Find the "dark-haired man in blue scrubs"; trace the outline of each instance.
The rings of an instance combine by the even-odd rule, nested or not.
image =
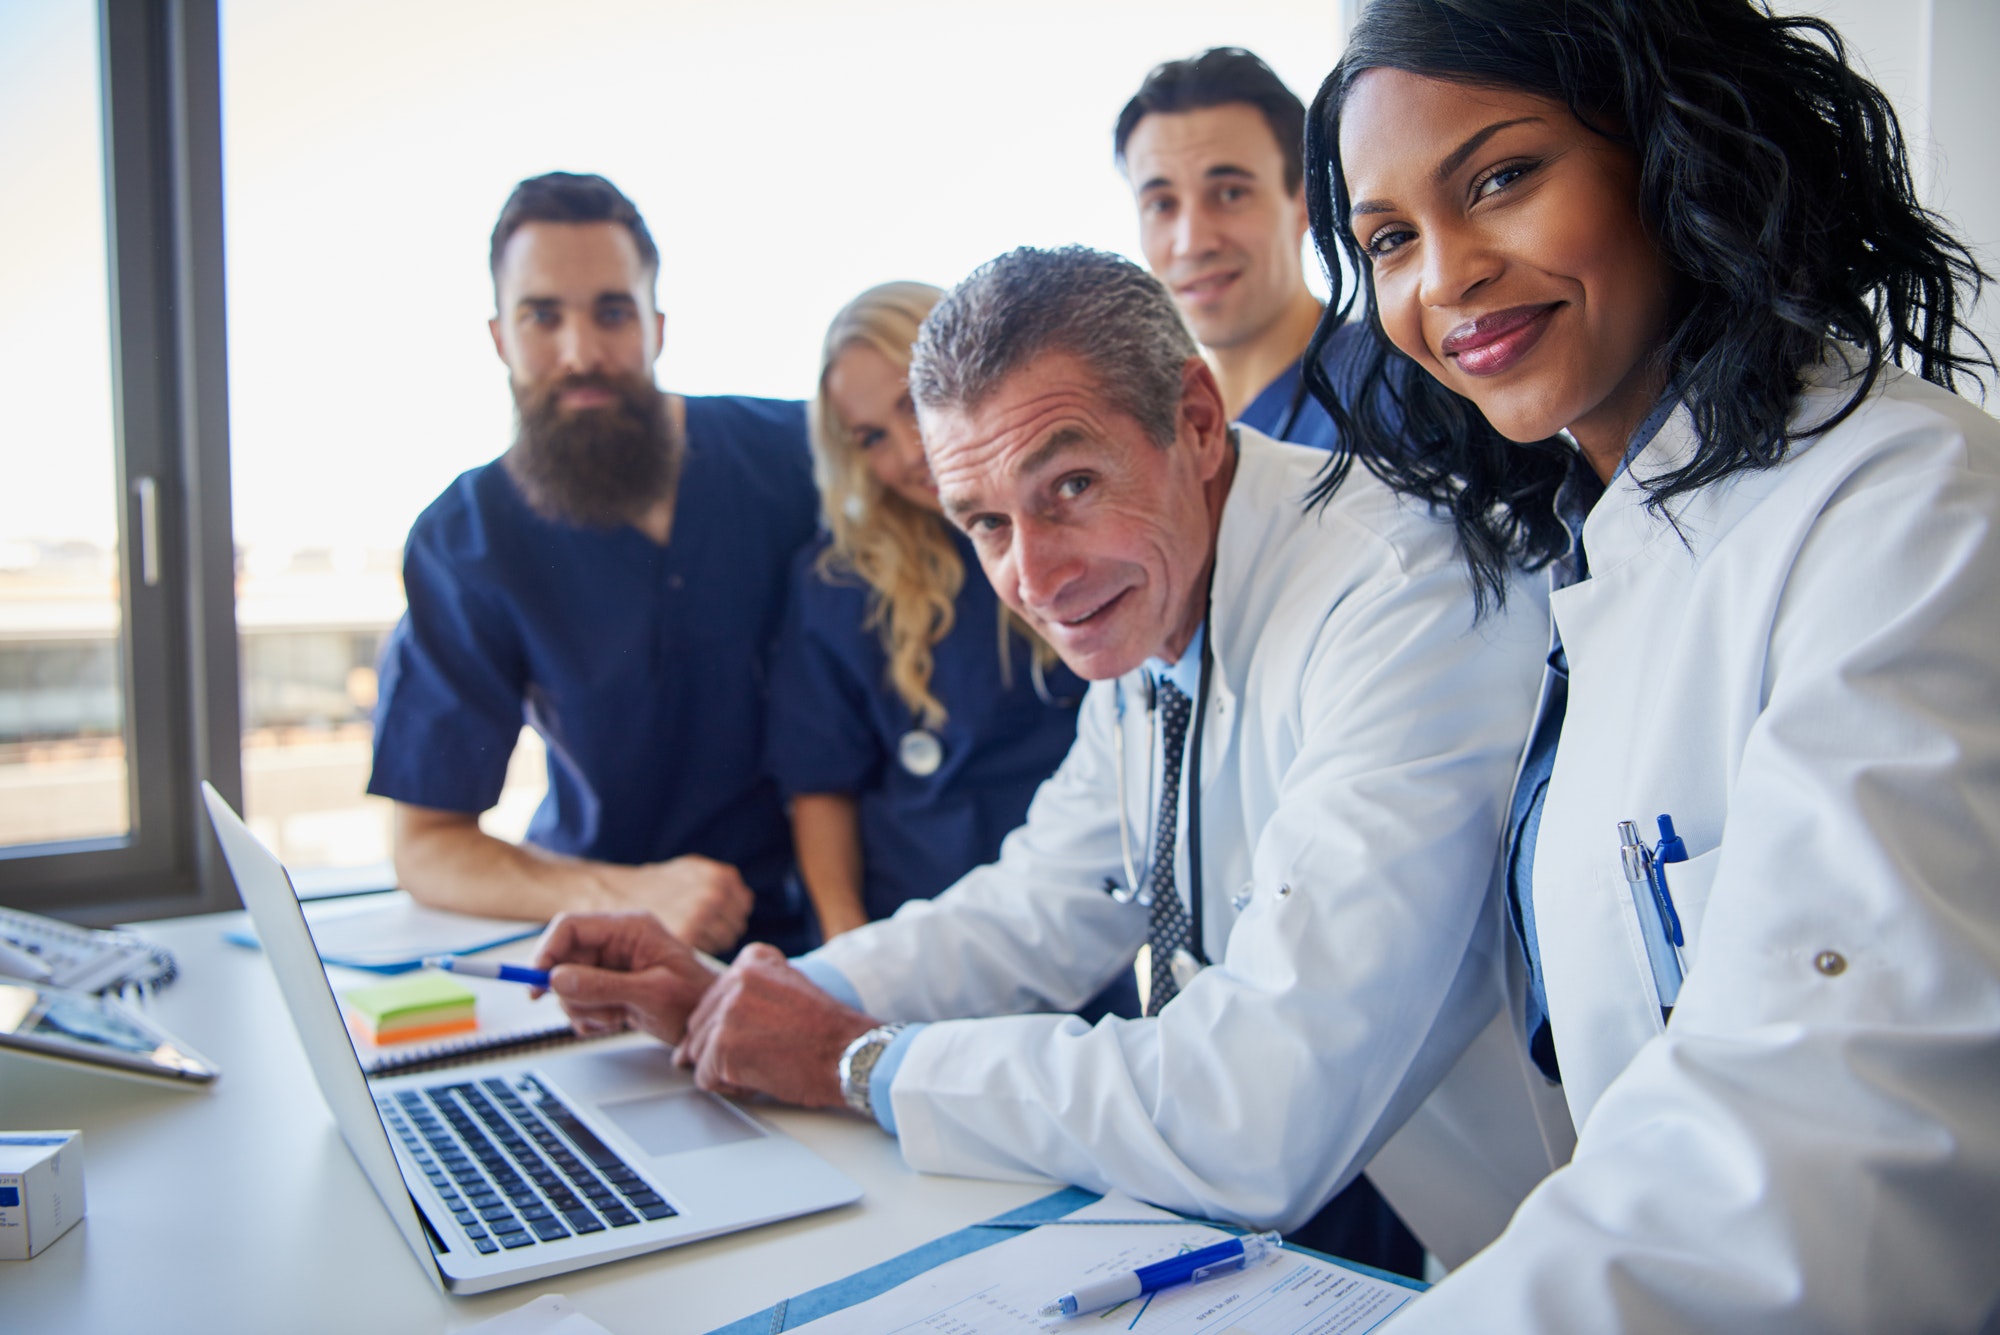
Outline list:
[[[1302,250],[1307,221],[1303,184],[1304,105],[1259,57],[1239,48],[1223,47],[1155,67],[1122,110],[1114,130],[1114,154],[1134,193],[1139,213],[1142,251],[1153,274],[1168,288],[1217,377],[1230,418],[1276,439],[1330,449],[1337,436],[1333,421],[1301,383],[1302,358],[1323,309],[1305,283]],[[1352,325],[1337,329],[1321,361],[1336,369],[1355,346]]]
[[[516,396],[518,435],[502,458],[461,475],[416,521],[404,553],[409,610],[384,650],[370,792],[395,800],[395,860],[400,884],[425,904],[498,916],[543,920],[564,909],[647,909],[690,942],[720,954],[747,938],[800,946],[804,903],[790,885],[790,833],[778,794],[760,767],[768,648],[778,632],[791,554],[812,535],[817,511],[799,402],[664,395],[651,380],[664,329],[653,295],[660,257],[635,206],[603,178],[556,173],[522,182],[503,209],[490,246],[497,310],[490,329]],[[547,742],[549,791],[520,846],[483,834],[477,817],[496,802],[523,723]]]

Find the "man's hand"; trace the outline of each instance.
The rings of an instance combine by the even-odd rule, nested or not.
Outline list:
[[[755,898],[735,867],[698,855],[687,855],[664,862],[627,867],[606,865],[601,869],[611,894],[621,906],[651,913],[682,941],[715,955],[730,950],[742,938]]]
[[[578,1033],[601,1034],[632,1027],[674,1045],[682,1040],[689,1017],[717,977],[687,945],[669,933],[651,913],[636,912],[619,914],[558,914],[539,942],[535,967],[551,971],[550,986]]]
[[[729,969],[717,978],[687,1022],[687,1035],[677,1054],[680,1064],[694,1069],[697,1084],[705,1090],[737,1095],[755,1091],[803,1107],[844,1107],[838,1072],[839,1059],[850,1042],[877,1025],[875,1020],[834,1000],[788,963],[782,953],[767,944],[746,946]]]

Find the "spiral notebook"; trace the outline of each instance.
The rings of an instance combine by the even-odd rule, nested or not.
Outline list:
[[[588,1042],[562,1021],[549,1021],[451,1036],[447,1038],[378,1047],[355,1038],[355,1049],[364,1071],[370,1076],[411,1073],[433,1070],[502,1055],[512,1055]]]

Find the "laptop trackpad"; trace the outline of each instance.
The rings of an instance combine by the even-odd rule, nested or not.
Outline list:
[[[615,1102],[598,1102],[599,1109],[651,1156],[659,1157],[714,1147],[763,1135],[762,1129],[721,1101],[697,1090],[672,1094],[642,1096]]]

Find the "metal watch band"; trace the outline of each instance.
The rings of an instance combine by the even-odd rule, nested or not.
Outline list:
[[[870,1087],[872,1073],[880,1058],[892,1041],[907,1026],[902,1023],[890,1023],[875,1027],[853,1040],[843,1052],[838,1065],[838,1072],[843,1098],[849,1107],[873,1119],[874,1115]]]

